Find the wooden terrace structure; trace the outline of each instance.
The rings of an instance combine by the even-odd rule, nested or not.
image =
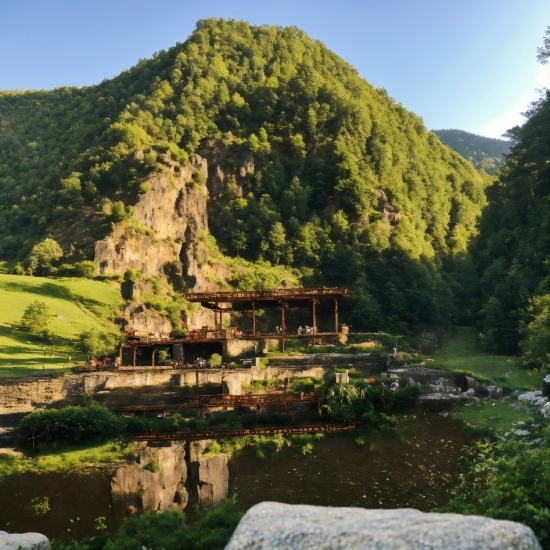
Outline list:
[[[234,311],[252,311],[252,333],[245,335],[254,338],[258,337],[256,318],[256,311],[258,307],[281,307],[281,333],[274,336],[284,338],[286,332],[285,309],[290,302],[294,307],[312,307],[312,331],[309,335],[317,333],[317,306],[322,299],[334,301],[334,334],[339,333],[338,303],[339,299],[349,296],[349,290],[340,288],[281,288],[272,290],[237,291],[225,292],[205,292],[199,293],[189,292],[184,295],[189,302],[200,303],[203,307],[213,310],[215,314],[216,331],[223,329],[223,313]]]
[[[284,405],[287,415],[290,416],[291,404],[317,404],[318,415],[322,414],[321,403],[322,397],[313,391],[296,393],[279,393],[232,395],[228,394],[198,395],[189,396],[183,403],[168,405],[138,406],[120,407],[112,409],[116,413],[130,416],[151,414],[162,415],[184,409],[193,408],[200,409],[202,419],[209,408],[232,408],[255,407],[258,417],[262,407],[278,405]]]

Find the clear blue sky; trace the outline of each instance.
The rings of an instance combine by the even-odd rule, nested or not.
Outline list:
[[[209,17],[242,19],[254,24],[295,25],[322,42],[354,66],[364,78],[377,87],[385,87],[393,98],[423,118],[429,129],[458,128],[496,138],[507,128],[522,121],[519,114],[535,96],[534,90],[550,83],[550,66],[543,67],[536,63],[536,48],[541,45],[546,26],[550,24],[550,0],[163,0],[0,0],[0,89],[47,89],[67,85],[89,85],[114,76],[157,51],[184,41],[192,32],[197,20]]]

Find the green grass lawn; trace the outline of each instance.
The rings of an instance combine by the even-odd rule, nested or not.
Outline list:
[[[532,417],[532,413],[525,408],[517,409],[510,406],[513,403],[518,403],[513,398],[500,401],[489,401],[473,402],[467,405],[465,404],[460,406],[456,409],[456,413],[453,417],[478,428],[487,429],[499,434],[513,429],[518,421],[525,421]]]
[[[102,466],[114,464],[123,461],[126,456],[136,448],[136,442],[113,440],[105,443],[89,442],[67,446],[60,449],[50,449],[33,454],[32,458],[0,453],[0,478],[27,472],[37,472],[60,471],[91,466]]]
[[[70,364],[66,356],[71,356],[73,362],[80,362],[86,358],[75,348],[75,340],[82,331],[93,328],[102,329],[113,326],[108,321],[121,302],[120,291],[104,282],[75,278],[63,278],[57,279],[0,274],[0,378],[27,374],[44,369],[59,369]],[[46,303],[50,311],[49,331],[54,334],[55,355],[51,355],[52,343],[42,336],[19,330],[18,324],[26,307],[36,299]]]
[[[517,358],[513,356],[492,355],[480,349],[475,332],[471,327],[456,327],[451,337],[444,340],[440,349],[434,354],[427,358],[434,362],[427,362],[426,366],[452,371],[471,372],[474,377],[479,377],[504,388],[508,390],[532,390],[541,389],[543,375],[538,372],[519,368]]]

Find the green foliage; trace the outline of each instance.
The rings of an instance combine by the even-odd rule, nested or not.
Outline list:
[[[222,362],[222,356],[219,354],[215,353],[210,356],[209,361],[212,367],[220,366]]]
[[[54,240],[50,238],[47,238],[42,241],[34,245],[29,255],[25,261],[27,271],[31,274],[38,272],[42,276],[51,273],[53,267],[53,263],[63,256],[63,252],[59,244]]]
[[[486,349],[516,354],[523,326],[530,325],[522,349],[525,355],[525,363],[541,364],[540,350],[531,355],[529,351],[529,342],[536,346],[537,335],[544,325],[544,313],[537,311],[537,299],[529,310],[530,300],[536,296],[544,296],[550,292],[548,273],[550,242],[550,186],[550,136],[548,129],[550,122],[550,92],[545,92],[538,101],[534,103],[526,114],[528,119],[523,126],[512,128],[507,134],[513,143],[506,163],[494,184],[487,189],[489,204],[483,214],[480,224],[480,234],[474,241],[472,248],[473,258],[480,277],[473,308],[479,312],[479,331]],[[539,321],[534,320],[541,314]]]
[[[124,281],[129,281],[133,282],[137,281],[140,277],[140,273],[137,269],[133,268],[127,268],[123,276]]]
[[[91,355],[100,357],[107,356],[111,356],[116,352],[116,348],[120,341],[120,335],[114,332],[110,331],[94,329],[90,329],[81,333],[78,338],[78,343],[79,349],[87,355]]]
[[[433,133],[437,135],[442,142],[457,152],[472,163],[479,170],[483,170],[489,174],[493,174],[504,165],[504,156],[509,153],[510,145],[509,141],[481,136],[460,130],[454,129],[448,130],[433,130]]]
[[[419,394],[419,388],[415,385],[407,386],[407,379],[400,380],[400,388],[395,391],[388,391],[392,380],[387,378],[377,380],[374,386],[361,381],[342,384],[336,384],[327,389],[325,407],[331,417],[338,421],[349,422],[353,420],[359,420],[375,426],[381,422],[386,421],[382,415],[386,413],[390,414],[411,406],[416,402]]]
[[[37,516],[41,516],[44,515],[51,510],[49,501],[49,497],[36,497],[31,500],[29,505],[29,509],[31,513]]]
[[[119,435],[124,428],[125,420],[97,404],[86,407],[73,406],[57,410],[53,409],[32,412],[23,418],[18,427],[18,436],[28,445],[41,441],[59,441],[76,442],[94,439],[107,439]]]
[[[528,311],[532,316],[532,320],[525,328],[523,332],[524,337],[520,344],[520,348],[522,352],[521,363],[527,367],[543,368],[548,369],[550,366],[550,293],[546,295],[534,298]]]
[[[545,442],[539,446],[534,446],[515,440],[492,442],[485,440],[475,443],[468,448],[463,461],[463,473],[459,477],[459,484],[451,501],[444,507],[437,511],[467,514],[473,514],[520,522],[532,528],[544,549],[550,547],[550,503],[548,498],[550,487],[550,450],[548,446],[548,434],[545,429],[544,438]]]
[[[160,467],[158,461],[154,460],[151,461],[143,468],[153,473],[157,473],[160,469]]]
[[[160,349],[157,353],[157,364],[162,365],[167,365],[171,364],[171,359],[169,350],[165,349]]]
[[[36,300],[26,308],[20,321],[20,326],[25,330],[35,332],[39,332],[47,327],[50,315],[51,315],[46,303]]]

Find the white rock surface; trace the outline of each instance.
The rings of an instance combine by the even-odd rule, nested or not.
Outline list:
[[[47,550],[50,546],[48,538],[42,534],[36,533],[12,534],[2,531],[0,531],[0,550],[16,550],[20,548],[23,550]]]
[[[374,550],[438,550],[442,549],[465,550],[541,550],[540,545],[531,529],[516,522],[489,519],[478,516],[465,516],[454,514],[425,513],[411,509],[381,510],[370,510],[358,508],[328,508],[304,505],[291,505],[272,502],[263,502],[251,508],[241,520],[225,550],[345,550],[349,549]]]

